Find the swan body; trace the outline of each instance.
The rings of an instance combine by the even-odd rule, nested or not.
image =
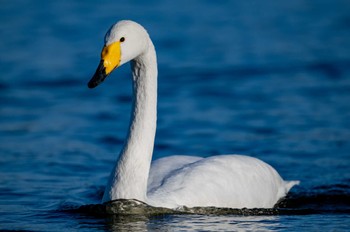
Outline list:
[[[156,128],[157,110],[157,62],[155,48],[146,30],[140,25],[133,21],[123,20],[113,25],[106,34],[104,47],[101,54],[101,61],[94,75],[88,84],[89,88],[94,88],[100,83],[117,67],[131,60],[131,65],[133,80],[133,97],[131,118],[127,138],[109,178],[102,201],[106,202],[117,199],[136,199],[147,203],[153,206],[172,208],[183,206],[191,207],[200,206],[208,206],[238,208],[272,208],[279,199],[283,198],[298,181],[284,181],[274,168],[264,162],[255,158],[239,155],[222,155],[205,158],[193,156],[170,156],[153,161],[151,165]]]

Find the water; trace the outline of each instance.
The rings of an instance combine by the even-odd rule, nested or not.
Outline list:
[[[274,231],[347,230],[350,224],[350,29],[350,4],[346,1],[263,1],[99,1],[27,1],[16,0],[0,2],[0,71],[0,229],[31,231],[78,231],[141,230],[178,231],[194,230],[207,231],[259,230]],[[301,185],[293,189],[290,196],[273,210],[245,212],[231,211],[185,213],[173,212],[161,214],[117,215],[106,215],[102,205],[96,206],[100,201],[106,181],[125,136],[129,118],[131,91],[129,66],[122,67],[97,88],[89,91],[86,85],[98,64],[104,34],[111,24],[125,18],[136,20],[147,28],[156,46],[159,63],[159,86],[158,125],[154,158],[177,154],[201,155],[206,157],[217,154],[238,153],[257,157],[273,165],[286,180],[301,180]]]

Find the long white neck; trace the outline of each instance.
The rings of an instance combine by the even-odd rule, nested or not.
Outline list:
[[[151,41],[149,39],[149,47],[146,51],[131,62],[133,77],[133,101],[131,119],[127,139],[121,152],[117,163],[110,177],[103,196],[102,202],[118,199],[137,199],[145,202],[147,198],[147,185],[154,144],[156,130],[157,110],[157,65],[155,49]]]

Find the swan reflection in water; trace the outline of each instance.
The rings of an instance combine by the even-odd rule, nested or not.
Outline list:
[[[150,217],[138,215],[139,216],[112,216],[108,219],[107,226],[111,231],[179,231],[183,230],[190,231],[274,231],[278,228],[280,228],[280,224],[277,216],[246,216],[224,215],[217,216],[213,215],[177,215],[155,216]]]

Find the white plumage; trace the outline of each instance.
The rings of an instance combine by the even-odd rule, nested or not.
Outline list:
[[[238,155],[221,155],[206,158],[183,156],[176,156],[168,157],[157,160],[152,163],[149,179],[148,192],[148,203],[162,206],[172,208],[183,205],[190,207],[199,206],[209,206],[239,208],[270,208],[274,206],[279,199],[285,196],[294,183],[283,181],[277,172],[269,165],[257,159],[251,157]]]
[[[101,82],[117,67],[131,60],[133,77],[133,104],[130,125],[126,141],[108,181],[102,202],[118,199],[135,199],[146,202],[151,205],[172,208],[183,206],[193,207],[198,206],[209,206],[239,208],[271,208],[299,181],[284,181],[276,171],[269,165],[262,161],[252,157],[237,155],[222,155],[205,158],[190,156],[173,156],[162,158],[151,163],[156,129],[157,106],[157,64],[154,46],[145,29],[140,25],[131,21],[121,21],[111,27],[105,37],[105,47],[102,53],[100,65],[92,79],[89,83],[89,87],[93,88]]]

